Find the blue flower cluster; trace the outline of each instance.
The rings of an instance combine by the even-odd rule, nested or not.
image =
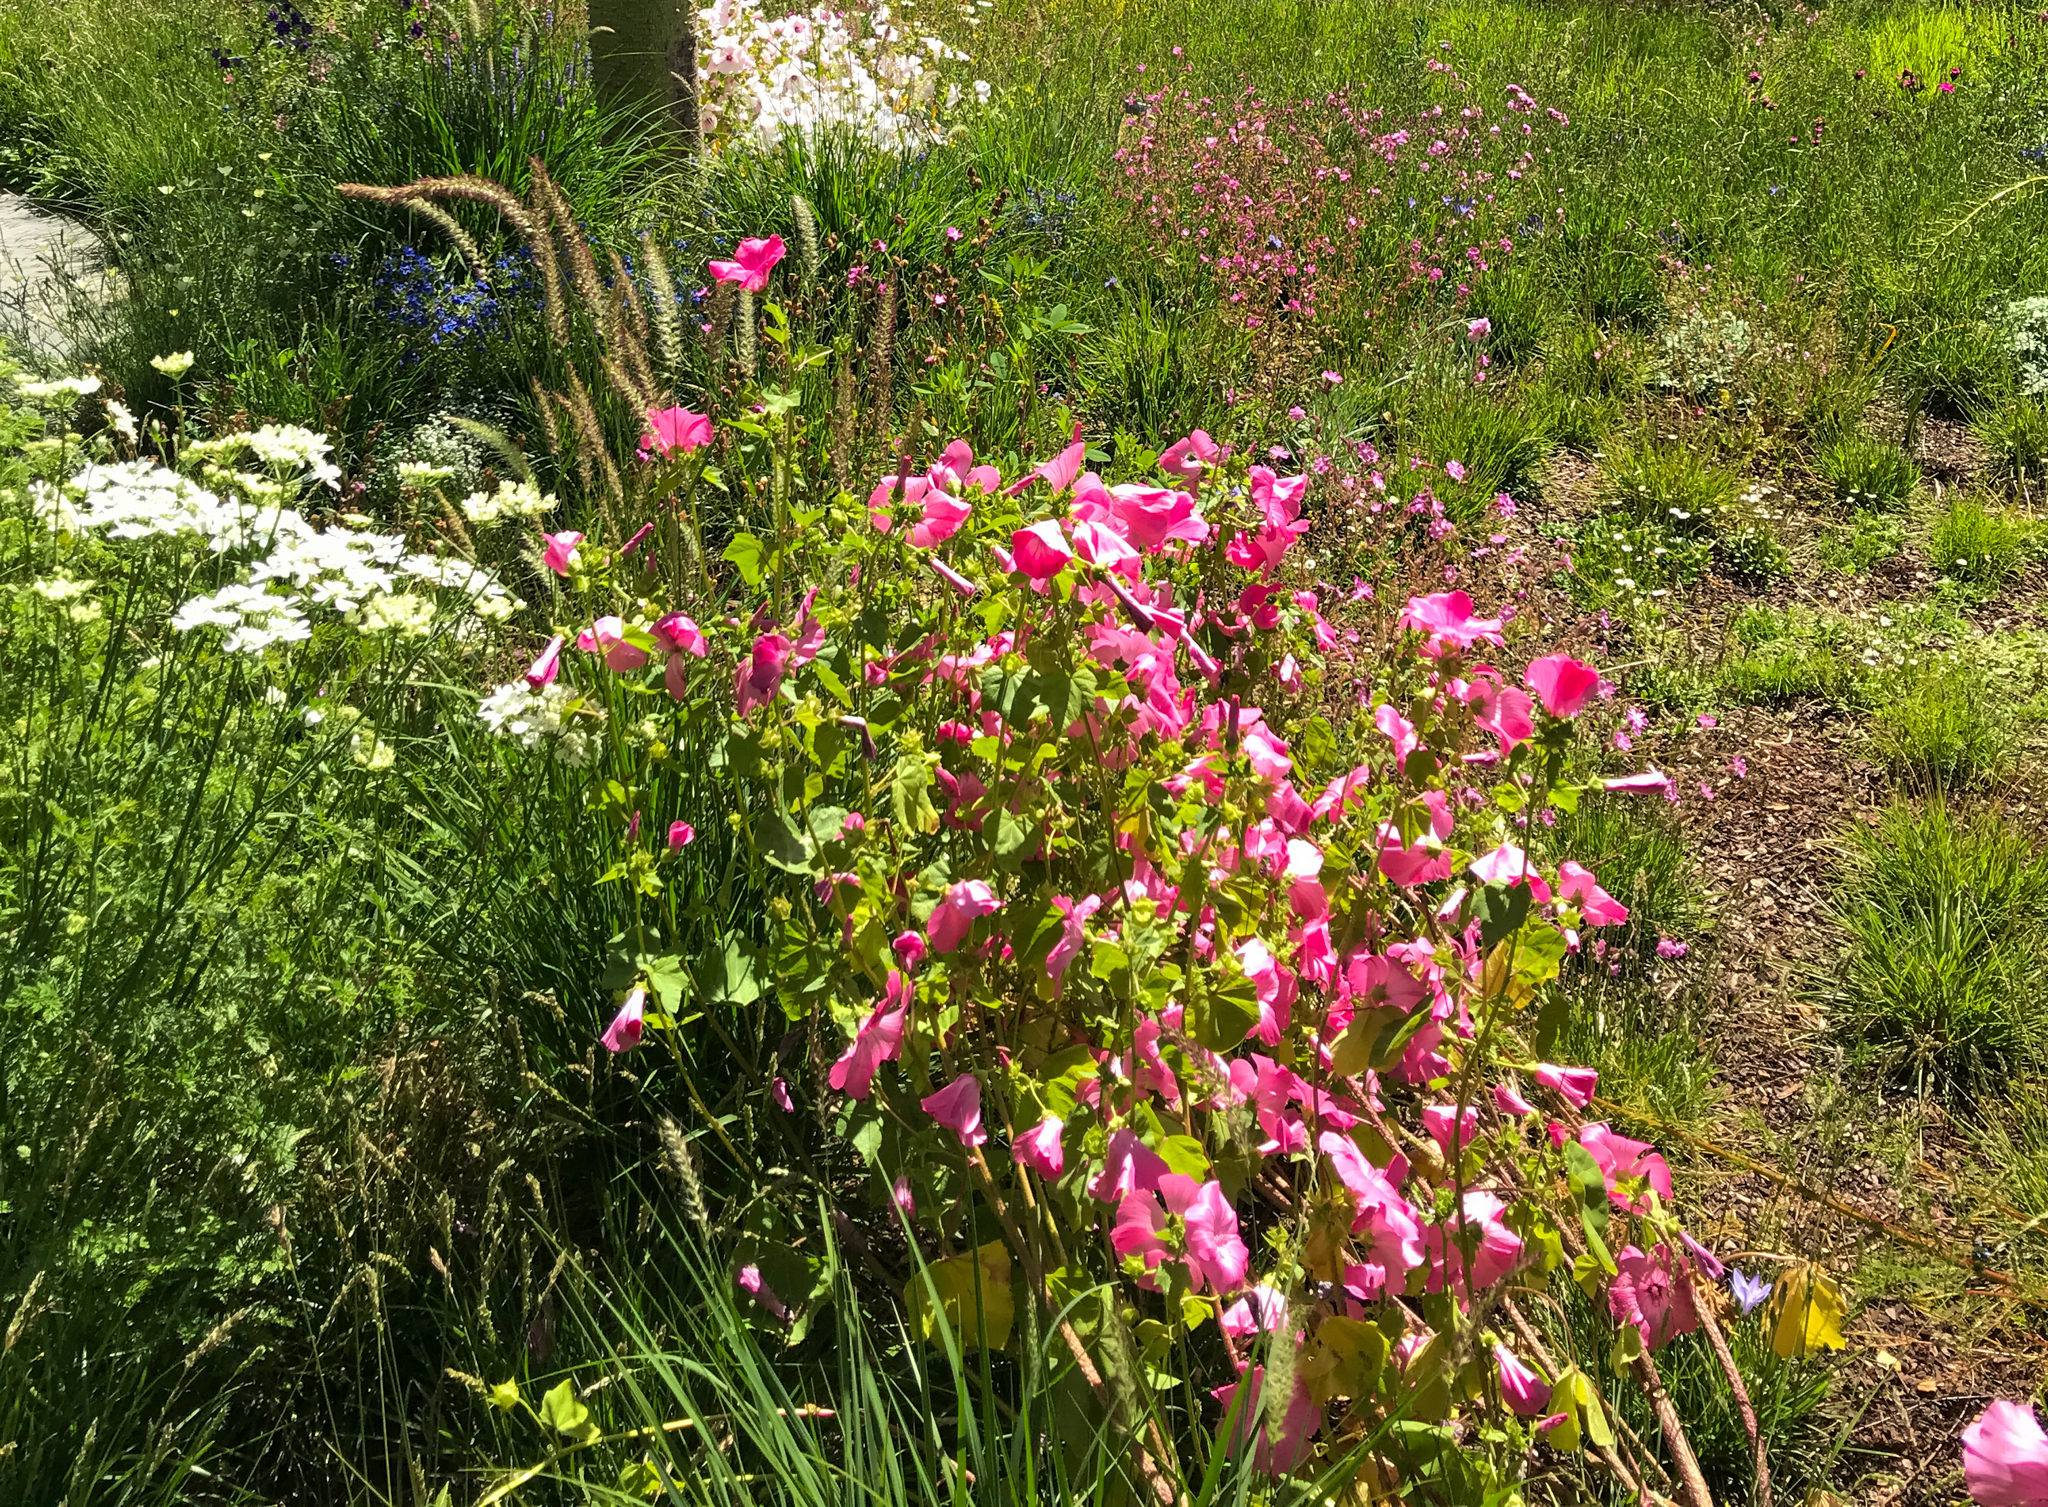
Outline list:
[[[1055,246],[1063,245],[1080,202],[1077,194],[1064,188],[1055,186],[1027,188],[1018,202],[1016,214],[1023,227],[1031,232],[1046,235]]]
[[[290,48],[301,53],[308,51],[312,44],[313,26],[291,0],[278,0],[268,8],[267,19],[274,35],[275,45]]]
[[[2025,160],[2038,164],[2048,164],[2048,140],[2032,147],[2021,149],[2019,155]]]
[[[386,257],[371,279],[373,309],[405,336],[420,337],[432,348],[470,349],[482,345],[498,332],[516,307],[534,296],[538,286],[531,267],[531,254],[523,246],[495,260],[487,277],[465,282],[449,279],[433,261],[409,245]],[[428,353],[410,337],[402,360],[410,366],[424,359]]]

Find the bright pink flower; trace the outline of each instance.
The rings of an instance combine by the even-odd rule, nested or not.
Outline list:
[[[882,999],[858,1029],[854,1040],[829,1071],[828,1082],[834,1090],[843,1090],[856,1100],[866,1099],[874,1075],[882,1062],[898,1058],[906,1031],[908,1010],[915,995],[906,976],[892,969]]]
[[[1630,1244],[1615,1257],[1618,1273],[1610,1282],[1608,1296],[1611,1315],[1617,1323],[1635,1323],[1648,1349],[1655,1350],[1676,1336],[1698,1329],[1699,1321],[1684,1260],[1661,1242],[1650,1255]]]
[[[1432,1268],[1425,1288],[1433,1294],[1447,1287],[1458,1294],[1490,1288],[1515,1270],[1525,1243],[1500,1217],[1506,1206],[1497,1196],[1475,1189],[1465,1193],[1461,1212],[1424,1228],[1423,1239]],[[1476,1245],[1468,1232],[1477,1229]]]
[[[1426,1131],[1447,1155],[1452,1153],[1452,1140],[1455,1105],[1433,1104],[1423,1108],[1423,1118]],[[1468,1104],[1464,1109],[1457,1135],[1457,1149],[1461,1150],[1471,1142],[1478,1130],[1478,1107]]]
[[[1547,1413],[1552,1387],[1504,1345],[1496,1343],[1493,1351],[1502,1396],[1514,1413],[1524,1417],[1539,1417]]]
[[[978,1147],[989,1139],[981,1121],[980,1084],[975,1074],[963,1074],[938,1091],[920,1100],[921,1107],[942,1125],[954,1132],[963,1147]]]
[[[709,415],[693,413],[685,408],[678,406],[659,410],[650,408],[645,412],[649,428],[640,440],[642,450],[658,449],[664,457],[679,451],[687,453],[708,444],[712,437],[712,424]]]
[[[1269,1475],[1287,1474],[1297,1469],[1308,1459],[1313,1439],[1323,1425],[1323,1410],[1315,1404],[1303,1380],[1297,1375],[1277,1433],[1267,1420],[1261,1398],[1266,1368],[1252,1365],[1242,1381],[1214,1388],[1210,1394],[1223,1406],[1228,1421],[1241,1386],[1250,1388],[1242,1402],[1235,1405],[1235,1422],[1228,1449],[1233,1458],[1245,1442],[1255,1437],[1254,1468]]]
[[[789,639],[778,633],[765,633],[758,638],[749,656],[738,665],[735,683],[736,713],[744,718],[753,708],[771,701],[779,689],[790,658],[796,648]]]
[[[1632,775],[1605,779],[1600,783],[1605,791],[1620,793],[1655,792],[1669,792],[1672,788],[1672,782],[1669,776],[1653,768]]]
[[[668,646],[671,652],[685,652],[699,658],[704,658],[708,650],[708,641],[696,624],[682,613],[672,612],[659,619],[653,626],[652,632],[657,639]]]
[[[793,1113],[795,1107],[786,1082],[782,1077],[776,1075],[771,1082],[771,1097],[780,1111],[784,1113]]]
[[[1576,1107],[1582,1109],[1588,1106],[1596,1093],[1599,1075],[1597,1069],[1564,1067],[1542,1062],[1534,1069],[1533,1076],[1539,1084],[1559,1094]]]
[[[1476,343],[1484,340],[1491,334],[1492,330],[1490,320],[1484,317],[1469,320],[1467,327],[1468,339]]]
[[[928,921],[927,934],[934,951],[945,954],[955,951],[966,938],[974,920],[1000,911],[1002,903],[985,880],[959,881],[949,887]]]
[[[1133,546],[1143,553],[1155,553],[1169,542],[1178,541],[1199,544],[1208,537],[1208,524],[1195,512],[1195,499],[1183,491],[1125,483],[1109,490],[1109,510]]]
[[[1198,479],[1207,467],[1212,467],[1220,461],[1221,451],[1206,432],[1197,429],[1186,438],[1169,447],[1160,457],[1159,464],[1161,470],[1185,480]]]
[[[1601,1121],[1581,1126],[1578,1139],[1602,1170],[1612,1202],[1636,1213],[1648,1212],[1647,1198],[1631,1201],[1629,1195],[1617,1187],[1618,1182],[1625,1179],[1640,1179],[1668,1205],[1673,1200],[1673,1188],[1668,1163],[1649,1144],[1618,1135]]]
[[[1422,744],[1413,723],[1399,712],[1391,703],[1382,703],[1374,712],[1374,722],[1379,731],[1390,739],[1394,748],[1398,770],[1405,772],[1405,759]]]
[[[691,825],[684,821],[679,820],[672,823],[667,834],[667,845],[670,851],[678,850],[694,841],[695,833]]]
[[[1218,1182],[1197,1183],[1191,1176],[1170,1172],[1159,1178],[1156,1192],[1133,1191],[1121,1199],[1110,1244],[1120,1257],[1141,1255],[1147,1274],[1142,1285],[1154,1286],[1149,1274],[1167,1259],[1185,1263],[1195,1290],[1208,1286],[1223,1294],[1244,1284],[1249,1254],[1239,1234],[1238,1219]],[[1175,1216],[1181,1221],[1183,1250],[1176,1250],[1168,1242],[1169,1218]]]
[[[1355,1211],[1351,1232],[1366,1237],[1368,1265],[1347,1268],[1346,1285],[1359,1287],[1362,1296],[1375,1296],[1388,1281],[1399,1292],[1407,1273],[1422,1264],[1425,1258],[1421,1227],[1411,1207],[1398,1191],[1397,1183],[1406,1173],[1406,1164],[1397,1160],[1384,1172],[1370,1163],[1349,1136],[1327,1129],[1318,1137],[1318,1147],[1328,1158],[1331,1169],[1351,1195]]]
[[[613,1054],[630,1051],[639,1045],[643,1036],[646,990],[637,986],[631,991],[620,1009],[601,1037],[602,1043]]]
[[[581,532],[565,531],[545,536],[544,560],[548,568],[558,575],[566,577],[576,560],[578,547],[585,537]]]
[[[1561,718],[1575,717],[1593,696],[1600,682],[1599,674],[1585,663],[1566,655],[1554,654],[1532,661],[1525,672],[1525,680],[1550,715]]]
[[[1547,903],[1551,896],[1548,884],[1528,861],[1526,853],[1511,842],[1503,842],[1500,846],[1472,862],[1467,870],[1483,884],[1527,884],[1537,904]]]
[[[1567,860],[1559,865],[1559,897],[1563,900],[1577,903],[1585,923],[1596,927],[1626,922],[1629,909],[1599,887],[1592,871],[1573,861]]]
[[[1471,710],[1478,726],[1494,734],[1501,741],[1503,753],[1511,752],[1515,746],[1532,736],[1534,729],[1532,716],[1533,704],[1528,694],[1516,687],[1502,687],[1493,675],[1476,673],[1458,694]]]
[[[1276,960],[1264,941],[1255,936],[1245,940],[1238,949],[1237,956],[1247,979],[1253,984],[1261,1016],[1248,1035],[1255,1035],[1268,1046],[1276,1045],[1286,1028],[1294,991],[1295,980]]]
[[[1467,649],[1479,643],[1503,646],[1502,624],[1499,619],[1480,620],[1472,617],[1473,605],[1469,595],[1461,590],[1410,598],[1400,617],[1399,627],[1423,632],[1428,638],[1427,652],[1440,653],[1449,648]]]
[[[1056,520],[1047,520],[1015,532],[1012,539],[1016,569],[1035,580],[1044,580],[1056,575],[1074,559],[1074,552]]]
[[[1309,478],[1305,475],[1282,479],[1266,466],[1254,465],[1248,470],[1252,502],[1259,508],[1267,527],[1280,530],[1295,522],[1299,517]]]
[[[908,1174],[899,1173],[892,1183],[891,1192],[892,1201],[906,1218],[915,1218],[917,1210],[916,1200]]]
[[[2048,1507],[2048,1439],[2030,1405],[2001,1399],[1991,1403],[1983,1415],[1965,1429],[1961,1436],[1965,1483],[1978,1507]]]
[[[543,689],[557,678],[559,670],[559,658],[565,642],[563,635],[555,635],[529,668],[525,675],[526,683],[535,690]]]
[[[757,1265],[750,1264],[739,1267],[735,1274],[736,1285],[759,1303],[777,1319],[786,1322],[791,1318],[791,1312],[764,1278]]]
[[[1104,1168],[1090,1182],[1088,1190],[1091,1197],[1103,1203],[1118,1202],[1132,1192],[1153,1190],[1169,1170],[1164,1160],[1144,1144],[1132,1130],[1124,1128],[1111,1133],[1106,1146]]]
[[[892,940],[891,946],[906,972],[915,968],[927,956],[927,948],[924,938],[914,931],[905,931]]]
[[[1513,1085],[1501,1084],[1493,1087],[1492,1096],[1496,1107],[1502,1114],[1515,1117],[1526,1117],[1537,1113],[1537,1107],[1529,1101]]]
[[[757,293],[765,289],[770,271],[785,255],[785,247],[780,235],[772,235],[765,239],[751,238],[740,241],[732,260],[714,260],[709,263],[709,272],[716,280],[738,284],[743,290]]]
[[[1089,519],[1077,519],[1071,523],[1075,550],[1084,561],[1103,570],[1120,571],[1134,582],[1140,578],[1142,571],[1142,556],[1109,525]]]
[[[1037,1126],[1015,1138],[1012,1149],[1016,1161],[1049,1179],[1058,1177],[1064,1167],[1064,1152],[1062,1142],[1064,1121],[1056,1116],[1047,1116]]]
[[[1246,1293],[1222,1312],[1219,1322],[1225,1334],[1240,1340],[1277,1333],[1287,1317],[1289,1305],[1284,1295],[1269,1283],[1262,1282],[1249,1288]]]
[[[1090,895],[1076,901],[1064,896],[1053,896],[1052,904],[1062,913],[1062,934],[1049,953],[1046,964],[1048,975],[1056,981],[1063,979],[1064,973],[1086,943],[1085,922],[1100,908],[1102,897]]]
[[[624,638],[625,624],[617,615],[597,618],[591,628],[580,633],[575,646],[583,652],[602,654],[606,665],[615,672],[623,673],[644,667],[649,661],[649,654]]]

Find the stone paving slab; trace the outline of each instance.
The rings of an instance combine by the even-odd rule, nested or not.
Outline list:
[[[113,275],[105,270],[101,247],[90,231],[76,222],[44,212],[17,195],[0,191],[0,335],[61,358],[68,350],[63,317],[74,295],[105,299],[112,291]]]

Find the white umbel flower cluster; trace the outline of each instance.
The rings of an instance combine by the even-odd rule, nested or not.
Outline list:
[[[536,691],[520,681],[498,686],[481,701],[478,716],[494,734],[514,740],[527,749],[547,747],[558,761],[579,768],[587,766],[596,752],[595,730],[603,723],[604,714],[569,687],[556,682]]]

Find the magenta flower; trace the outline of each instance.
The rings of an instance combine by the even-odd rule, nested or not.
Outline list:
[[[1145,553],[1155,553],[1173,540],[1199,544],[1208,538],[1208,525],[1195,510],[1195,499],[1183,491],[1125,483],[1110,490],[1108,508],[1133,547]]]
[[[1221,459],[1221,450],[1206,432],[1197,429],[1186,438],[1169,447],[1160,457],[1159,464],[1161,470],[1185,480],[1196,480],[1204,474],[1205,469],[1217,465]]]
[[[1064,1165],[1064,1153],[1062,1141],[1064,1122],[1061,1118],[1049,1115],[1034,1128],[1016,1137],[1011,1148],[1015,1161],[1049,1179],[1059,1177]]]
[[[832,1067],[827,1079],[832,1089],[844,1091],[857,1101],[867,1098],[873,1078],[881,1063],[899,1057],[906,1029],[908,1011],[915,994],[906,976],[892,969],[882,999],[858,1029],[854,1041]]]
[[[1057,520],[1047,520],[1015,531],[1012,541],[1017,569],[1034,580],[1046,580],[1056,575],[1074,559],[1074,553]]]
[[[525,679],[528,685],[535,690],[543,689],[558,677],[560,655],[566,639],[557,633],[525,673]]]
[[[558,575],[566,577],[576,561],[578,547],[585,537],[583,533],[574,531],[563,531],[546,537],[544,559],[548,568]]]
[[[1483,642],[1498,647],[1504,645],[1500,619],[1479,620],[1472,617],[1473,605],[1469,595],[1461,590],[1410,598],[1400,617],[1399,627],[1423,632],[1428,638],[1427,652],[1439,654],[1450,648],[1466,649]]]
[[[644,667],[649,661],[648,653],[625,639],[625,624],[617,615],[597,618],[591,627],[578,635],[576,646],[580,651],[601,654],[607,666],[615,672],[623,673]]]
[[[1673,1189],[1669,1168],[1664,1158],[1649,1145],[1614,1133],[1604,1122],[1594,1122],[1581,1127],[1578,1140],[1602,1169],[1611,1200],[1634,1213],[1647,1213],[1647,1200],[1634,1201],[1616,1185],[1621,1181],[1640,1179],[1667,1204],[1673,1200]]]
[[[1604,779],[1601,784],[1605,791],[1619,793],[1669,792],[1673,786],[1670,777],[1652,767],[1637,774]]]
[[[1547,1413],[1552,1387],[1504,1345],[1496,1343],[1493,1350],[1502,1397],[1513,1412],[1522,1417],[1540,1417]]]
[[[1398,770],[1404,771],[1407,756],[1421,746],[1421,741],[1413,724],[1391,703],[1383,703],[1374,712],[1374,724],[1379,731],[1390,739],[1394,749]]]
[[[645,411],[649,429],[641,436],[640,445],[642,450],[658,449],[665,458],[679,451],[686,453],[707,445],[712,437],[712,424],[709,415],[694,413],[680,406],[657,410],[651,408]]]
[[[1515,1270],[1525,1243],[1501,1218],[1506,1206],[1498,1197],[1474,1189],[1465,1193],[1461,1211],[1423,1229],[1423,1243],[1432,1267],[1425,1288],[1431,1294],[1449,1288],[1460,1295],[1492,1287]]]
[[[943,1088],[920,1100],[921,1107],[942,1125],[954,1132],[963,1147],[972,1148],[986,1143],[988,1135],[981,1122],[980,1085],[975,1074],[962,1074]]]
[[[914,969],[926,956],[927,950],[924,938],[916,932],[905,931],[892,940],[891,946],[906,972]]]
[[[1559,1094],[1576,1107],[1582,1109],[1588,1106],[1596,1093],[1599,1076],[1597,1070],[1580,1067],[1563,1067],[1548,1063],[1541,1063],[1534,1069],[1533,1076],[1539,1084]]]
[[[1219,1321],[1224,1333],[1239,1340],[1277,1333],[1287,1316],[1289,1305],[1284,1295],[1269,1283],[1262,1282],[1251,1287],[1235,1302],[1223,1310]]]
[[[1456,1150],[1461,1150],[1471,1142],[1478,1130],[1478,1106],[1467,1105],[1461,1116],[1457,1116],[1453,1105],[1433,1104],[1423,1108],[1423,1120],[1426,1131],[1447,1155],[1454,1153],[1452,1143],[1454,1118],[1458,1120]]]
[[[1212,1287],[1221,1294],[1243,1285],[1248,1267],[1248,1252],[1239,1234],[1238,1219],[1218,1182],[1197,1183],[1191,1176],[1170,1172],[1159,1178],[1156,1192],[1132,1191],[1121,1200],[1111,1236],[1112,1247],[1120,1257],[1140,1256],[1147,1272],[1140,1285],[1157,1287],[1150,1274],[1168,1259],[1185,1264],[1193,1288]]]
[[[1513,1085],[1501,1084],[1493,1087],[1492,1096],[1496,1107],[1502,1114],[1518,1118],[1532,1115],[1537,1112],[1536,1106],[1527,1100]]]
[[[1629,909],[1600,888],[1592,871],[1573,861],[1567,860],[1559,865],[1559,895],[1562,900],[1578,903],[1583,920],[1594,927],[1626,922]]]
[[[748,1264],[737,1269],[735,1276],[736,1285],[759,1303],[777,1319],[786,1322],[791,1318],[791,1312],[766,1281],[757,1265]]]
[[[780,235],[772,235],[765,239],[751,238],[740,241],[732,260],[714,260],[709,263],[710,274],[717,280],[736,284],[745,291],[757,293],[765,289],[770,271],[785,256],[785,247]]]
[[[702,659],[708,651],[708,642],[704,634],[690,618],[678,612],[671,612],[654,623],[652,631],[656,639],[667,645],[671,652],[685,652]]]
[[[676,851],[694,841],[695,833],[691,825],[684,821],[679,820],[672,823],[667,834],[667,845],[670,851]]]
[[[795,647],[790,640],[778,633],[765,633],[758,638],[748,658],[741,661],[736,670],[735,690],[737,715],[744,717],[754,708],[773,699],[781,684],[786,667]]]
[[[1684,1261],[1662,1242],[1651,1255],[1630,1244],[1615,1257],[1619,1273],[1609,1282],[1609,1311],[1617,1323],[1633,1323],[1639,1328],[1646,1347],[1654,1351],[1676,1336],[1698,1329],[1699,1321]]]
[[[1456,460],[1446,462],[1444,469],[1452,481],[1462,483],[1466,478],[1466,470],[1462,463]]]
[[[927,932],[933,951],[943,954],[952,953],[964,942],[975,920],[1001,910],[1002,903],[987,882],[979,879],[957,882],[948,888],[928,921]]]
[[[1491,335],[1492,327],[1489,318],[1481,317],[1470,320],[1467,325],[1467,335],[1469,340],[1475,343],[1483,341]]]
[[[1135,1191],[1147,1191],[1157,1188],[1160,1179],[1170,1171],[1164,1160],[1140,1141],[1136,1133],[1126,1127],[1111,1133],[1105,1151],[1104,1168],[1090,1182],[1088,1190],[1091,1197],[1103,1203],[1117,1202]]]
[[[1425,1254],[1420,1223],[1396,1186],[1407,1170],[1399,1158],[1384,1172],[1367,1159],[1350,1137],[1334,1130],[1324,1130],[1317,1141],[1332,1170],[1353,1199],[1352,1234],[1365,1236],[1368,1264],[1346,1268],[1346,1283],[1373,1297],[1389,1280],[1398,1292],[1408,1272],[1423,1264]]]
[[[602,1043],[608,1051],[617,1054],[632,1050],[640,1044],[643,1034],[646,993],[644,988],[635,987],[601,1037]]]
[[[1964,1430],[1961,1437],[1965,1480],[1972,1499],[1981,1507],[2044,1507],[2048,1502],[2048,1440],[2030,1405],[2001,1399],[1991,1403],[1982,1416]]]
[[[1525,672],[1525,680],[1550,715],[1560,718],[1575,717],[1593,696],[1600,682],[1599,674],[1589,666],[1567,655],[1555,654],[1532,661]]]

